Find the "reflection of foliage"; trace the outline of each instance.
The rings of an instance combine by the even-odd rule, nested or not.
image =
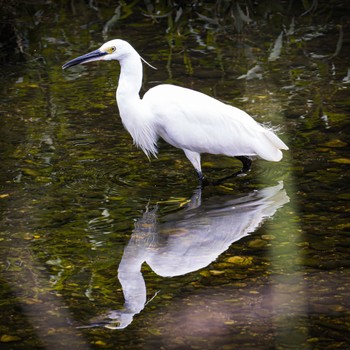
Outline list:
[[[187,172],[185,162],[173,162],[173,153],[162,152],[160,161],[149,166],[141,152],[133,147],[117,116],[114,98],[117,64],[94,65],[61,74],[60,64],[111,38],[119,36],[130,40],[160,70],[156,71],[145,70],[146,89],[154,83],[177,80],[185,85],[232,102],[259,117],[265,115],[276,124],[285,116],[290,118],[293,152],[305,152],[303,157],[299,156],[301,166],[316,159],[333,159],[334,164],[347,164],[348,91],[350,76],[346,50],[349,42],[347,36],[349,22],[344,17],[347,0],[331,0],[323,3],[312,0],[267,1],[162,1],[158,0],[108,1],[63,0],[59,2],[0,0],[0,62],[29,60],[19,68],[6,67],[2,98],[4,108],[1,127],[2,139],[0,146],[3,171],[1,177],[3,188],[1,194],[9,207],[3,210],[5,227],[0,240],[13,230],[14,255],[8,261],[16,271],[22,268],[14,263],[25,257],[19,253],[24,244],[51,275],[48,290],[54,289],[68,296],[77,311],[80,307],[74,298],[78,295],[106,302],[122,299],[121,292],[115,297],[117,258],[122,256],[122,247],[132,231],[132,218],[137,217],[150,197],[158,200],[158,194],[168,198],[167,183],[180,198],[187,191],[190,176],[178,175]],[[340,172],[324,168],[321,183],[329,185]],[[23,284],[29,294],[34,289],[28,278]],[[154,190],[159,183],[165,190]],[[344,215],[343,230],[347,228]]]
[[[345,5],[344,0],[333,0],[321,5],[316,0],[295,0],[285,4],[278,0],[252,2],[248,0],[220,0],[205,2],[196,0],[186,1],[182,0],[176,1],[135,0],[130,2],[122,1],[117,2],[111,1],[92,1],[82,2],[78,0],[64,1],[49,4],[34,0],[24,3],[16,0],[8,1],[1,0],[0,4],[1,12],[0,39],[1,37],[0,58],[3,62],[12,59],[13,53],[17,53],[15,59],[23,57],[27,50],[27,44],[30,40],[33,31],[40,28],[41,23],[52,21],[52,6],[58,15],[54,20],[60,23],[59,17],[64,18],[69,11],[73,17],[84,16],[87,28],[97,28],[95,23],[99,24],[99,30],[105,37],[114,30],[116,26],[132,16],[137,16],[138,21],[148,21],[161,28],[171,36],[184,36],[194,33],[199,36],[199,40],[205,41],[205,36],[211,31],[232,39],[241,34],[260,31],[266,22],[280,28],[293,17],[313,19],[319,14],[331,14],[336,10],[340,12]]]
[[[0,33],[0,44],[1,42],[0,51],[0,61],[7,61],[10,55],[17,51],[21,56],[24,52],[24,37],[22,31],[18,27],[16,17],[16,8],[12,2],[2,1],[0,3],[1,12]]]

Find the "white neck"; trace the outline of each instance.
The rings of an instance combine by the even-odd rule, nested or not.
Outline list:
[[[138,146],[145,152],[148,157],[151,154],[156,155],[157,151],[156,147],[157,135],[152,124],[152,119],[151,115],[147,109],[147,106],[143,106],[139,94],[142,83],[143,70],[141,58],[137,52],[133,49],[119,60],[121,69],[116,96],[119,112],[124,126],[132,136],[134,143]]]
[[[119,61],[121,68],[117,92],[117,101],[119,108],[122,107],[118,100],[122,99],[132,99],[136,98],[139,99],[139,92],[141,88],[142,83],[143,69],[141,59],[137,52],[135,50],[129,53]]]
[[[142,82],[142,63],[137,51],[130,51],[123,57],[119,61],[121,68],[116,96],[117,103],[121,119],[125,127],[135,140],[134,129],[136,125],[135,121],[140,119],[139,113],[141,100],[140,101],[139,93]]]

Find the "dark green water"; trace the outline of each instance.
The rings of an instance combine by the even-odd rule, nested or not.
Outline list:
[[[1,67],[0,278],[0,348],[6,349],[346,349],[350,330],[349,187],[349,52],[349,9],[346,0],[314,5],[310,12],[297,2],[288,10],[288,3],[271,1],[251,7],[228,8],[206,5],[174,11],[159,3],[159,19],[146,16],[148,1],[121,6],[118,21],[111,25],[115,7],[112,2],[87,4],[73,1],[66,4],[30,4],[17,13],[16,29],[25,37],[25,60],[18,62],[19,54],[14,51]],[[182,152],[161,142],[159,157],[150,161],[135,147],[120,121],[115,101],[115,92],[119,71],[118,62],[84,65],[62,72],[61,65],[68,60],[99,47],[103,42],[113,38],[127,39],[158,71],[145,67],[143,92],[160,83],[169,82],[199,90],[245,110],[259,121],[279,128],[279,134],[291,149],[279,164],[255,159],[251,174],[199,190],[195,173]],[[203,171],[210,180],[226,176],[241,165],[235,160],[207,155],[203,157]]]

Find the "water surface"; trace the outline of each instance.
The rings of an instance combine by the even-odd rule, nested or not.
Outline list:
[[[195,348],[218,349],[321,349],[345,348],[349,329],[349,163],[349,18],[345,1],[335,1],[309,10],[298,4],[287,12],[285,3],[271,2],[269,7],[257,6],[248,17],[248,7],[231,8],[235,21],[221,8],[206,5],[172,11],[160,4],[153,10],[141,2],[119,8],[121,15],[108,3],[95,8],[79,2],[59,5],[33,4],[18,15],[18,26],[26,36],[25,61],[15,62],[16,54],[1,67],[1,112],[0,232],[1,304],[0,341],[3,349],[190,349]],[[105,41],[116,37],[128,40],[158,71],[146,67],[142,93],[156,84],[168,82],[196,89],[247,111],[259,121],[273,126],[290,148],[280,164],[255,159],[250,175],[228,180],[221,185],[199,189],[193,168],[181,151],[161,142],[159,157],[150,161],[135,147],[120,121],[115,101],[115,91],[119,70],[117,62],[84,65],[62,73],[61,64],[98,47]],[[210,180],[226,176],[241,165],[229,158],[206,155],[203,159],[203,171]]]

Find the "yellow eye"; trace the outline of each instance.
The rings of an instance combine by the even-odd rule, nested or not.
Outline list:
[[[109,54],[110,54],[114,52],[115,50],[116,52],[116,47],[114,46],[110,47],[106,50]]]

